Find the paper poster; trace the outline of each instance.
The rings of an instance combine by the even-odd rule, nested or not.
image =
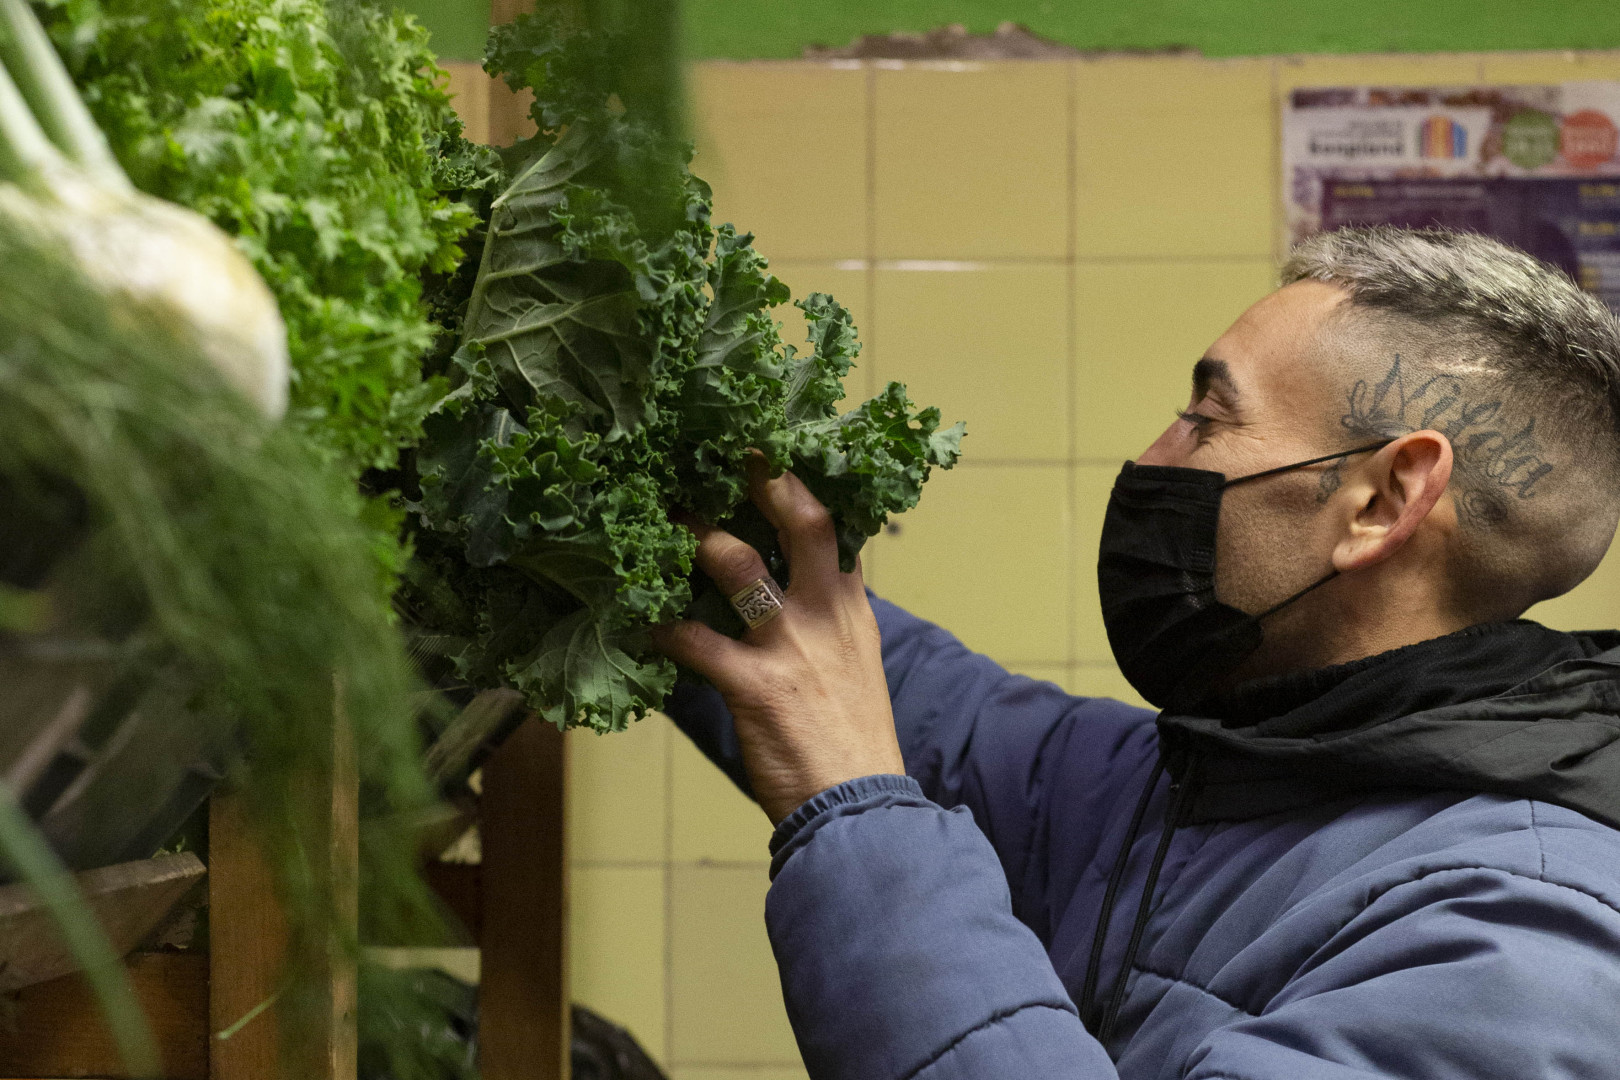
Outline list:
[[[1441,225],[1492,234],[1568,271],[1579,282],[1620,312],[1620,82],[1582,82],[1539,86],[1410,88],[1315,88],[1294,90],[1284,105],[1283,130],[1284,197],[1291,243],[1315,231],[1351,224]]]

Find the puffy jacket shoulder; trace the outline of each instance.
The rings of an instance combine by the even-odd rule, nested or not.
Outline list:
[[[1615,902],[1620,833],[1571,811],[1528,800],[1486,795],[1391,795],[1337,808],[1299,833],[1278,832],[1307,822],[1248,823],[1209,830],[1178,886],[1205,893],[1165,899],[1175,913],[1135,973],[1127,1044],[1117,1047],[1121,1075],[1154,1075],[1154,1069],[1175,1060],[1188,1080],[1283,1077],[1424,1077],[1428,1080],[1613,1075],[1613,1017],[1620,1014],[1620,907]],[[1225,838],[1271,847],[1266,867],[1251,876]]]

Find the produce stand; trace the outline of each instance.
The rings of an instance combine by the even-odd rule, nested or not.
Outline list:
[[[481,1071],[486,1080],[560,1080],[567,1075],[566,890],[564,740],[554,727],[529,717],[486,762],[478,813],[484,861],[475,865],[429,863],[428,879],[481,948]],[[286,942],[285,925],[273,897],[270,873],[246,828],[234,796],[221,792],[210,803],[208,951],[136,952],[125,963],[158,1043],[168,1080],[266,1080],[280,1075],[275,999]],[[0,1015],[0,1077],[38,1079],[126,1076],[83,977],[72,974],[30,984],[16,992],[8,1017]],[[126,949],[155,925],[203,874],[196,856],[178,855],[82,873],[81,886],[121,913],[108,929],[129,928],[115,943]],[[351,1080],[355,1075],[354,970],[333,962],[326,1022],[300,1048],[299,1080]],[[353,748],[339,743],[321,796],[328,804],[333,869],[353,866],[359,844]],[[19,948],[30,957],[51,946],[49,936],[11,931],[6,904],[11,887],[0,889],[0,954]],[[336,874],[346,911],[354,911],[353,875]],[[227,1040],[213,1035],[236,1025]]]
[[[357,971],[334,947],[319,980],[324,998],[317,1023],[300,1025],[300,1046],[285,1047],[278,1000],[290,947],[287,920],[276,899],[273,874],[252,833],[239,797],[222,788],[209,799],[207,870],[194,854],[167,855],[80,872],[78,883],[120,954],[159,1051],[163,1075],[171,1080],[351,1080],[357,1073]],[[570,1038],[566,943],[565,741],[555,727],[530,715],[486,759],[476,813],[483,858],[477,866],[429,862],[426,877],[482,950],[480,1068],[486,1080],[559,1080],[567,1073]],[[0,887],[0,1078],[127,1077],[86,977],[71,971],[48,921],[25,886]],[[356,747],[341,723],[322,765],[293,780],[291,797],[321,810],[317,850],[327,850],[334,907],[353,926],[358,917],[359,787]],[[493,82],[475,65],[452,65],[450,88],[472,141],[503,144],[530,132],[526,99]],[[181,902],[201,888],[208,890],[207,947],[136,950]],[[532,5],[496,0],[493,15],[501,21]]]

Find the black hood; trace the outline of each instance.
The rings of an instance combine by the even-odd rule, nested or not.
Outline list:
[[[1373,789],[1406,788],[1493,793],[1533,798],[1568,807],[1620,829],[1620,631],[1562,633],[1526,620],[1482,625],[1343,665],[1255,681],[1205,703],[1192,714],[1162,714],[1157,721],[1168,765],[1177,775],[1196,757],[1199,788],[1186,821],[1247,819]]]

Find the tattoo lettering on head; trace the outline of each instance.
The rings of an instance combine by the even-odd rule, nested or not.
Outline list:
[[[1363,437],[1396,436],[1424,429],[1436,430],[1448,437],[1461,464],[1521,500],[1535,497],[1538,484],[1556,468],[1545,456],[1535,430],[1535,417],[1527,417],[1522,424],[1503,415],[1503,402],[1471,397],[1463,380],[1451,375],[1434,375],[1408,386],[1399,353],[1378,383],[1358,379],[1348,394],[1348,410],[1341,418],[1342,427]],[[1504,520],[1507,511],[1488,492],[1476,490],[1463,494],[1458,507],[1469,520],[1488,526]]]

